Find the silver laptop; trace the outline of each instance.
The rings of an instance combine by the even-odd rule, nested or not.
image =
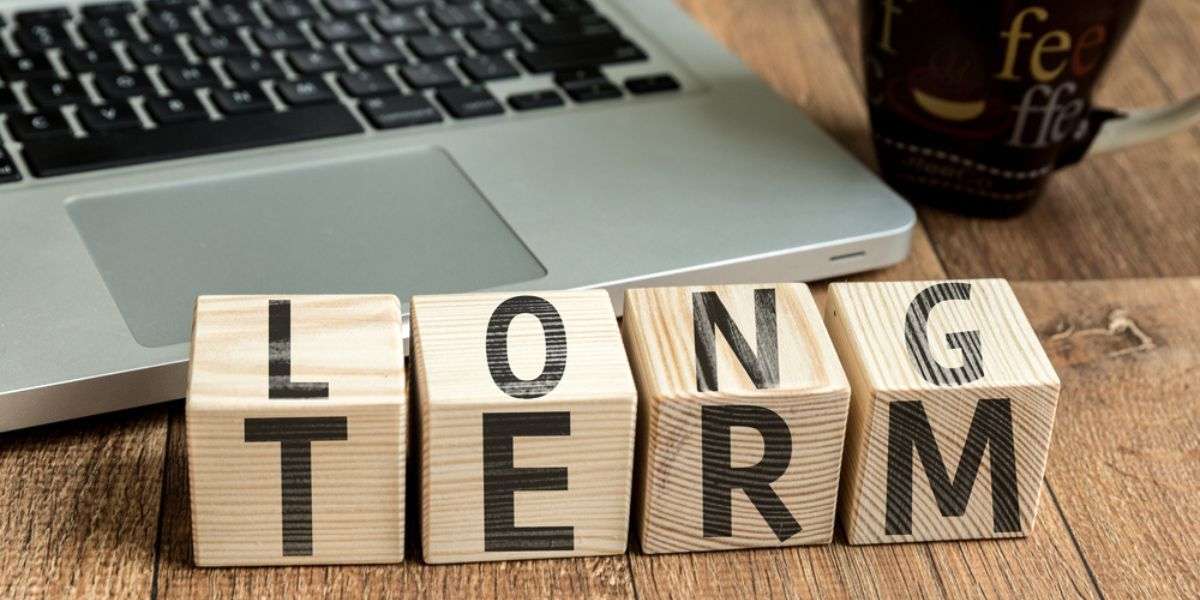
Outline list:
[[[909,207],[713,40],[670,0],[143,0],[96,2],[0,1],[4,51],[0,61],[0,227],[0,431],[174,399],[183,396],[192,305],[197,294],[392,292],[403,300],[420,293],[603,287],[618,295],[627,286],[818,279],[889,265],[906,255],[915,215]]]

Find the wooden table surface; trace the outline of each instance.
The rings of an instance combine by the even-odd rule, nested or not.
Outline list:
[[[1029,214],[1007,221],[974,220],[923,209],[911,256],[901,265],[860,278],[889,279],[1001,276],[1009,278],[1062,378],[1063,390],[1036,531],[1024,540],[849,547],[838,541],[829,546],[657,556],[630,552],[624,556],[431,567],[414,560],[391,566],[230,569],[201,570],[191,567],[189,514],[181,402],[0,435],[0,596],[21,598],[114,597],[493,597],[736,598],[751,597],[1200,597],[1200,376],[1200,322],[1192,312],[1200,303],[1200,132],[1196,127],[1160,142],[1089,160],[1056,176],[1046,198]],[[857,3],[842,0],[695,0],[685,2],[691,12],[756,71],[858,156],[872,165],[865,108],[859,97]],[[1200,92],[1200,1],[1149,0],[1102,86],[1101,104],[1154,105]]]

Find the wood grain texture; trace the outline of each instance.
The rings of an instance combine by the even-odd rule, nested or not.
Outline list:
[[[639,390],[639,532],[642,550],[649,553],[828,543],[832,539],[834,512],[850,389],[813,299],[804,283],[751,285],[638,289],[626,291],[622,329]],[[720,491],[704,489],[732,475],[734,469],[749,469],[768,460],[768,447],[782,447],[779,438],[786,440],[788,452],[773,459],[781,463],[778,473],[764,482],[780,504],[774,507],[761,497],[755,502],[742,486]],[[723,424],[714,430],[727,432],[728,444],[706,444],[702,433],[703,411]],[[729,524],[728,533],[710,532],[704,515],[711,510],[713,521]],[[712,493],[724,499],[729,512],[706,507],[706,497]],[[719,410],[751,409],[759,413],[716,418]],[[711,346],[695,341],[710,332]],[[738,354],[731,339],[745,343]]]
[[[1007,282],[1001,279],[945,282],[833,283],[825,315],[827,322],[854,389],[847,441],[846,471],[840,508],[842,523],[851,544],[1025,536],[1029,533],[1038,509],[1045,462],[1049,447],[1060,383]],[[973,480],[959,478],[975,470],[967,457],[974,456],[978,470]],[[894,480],[909,485],[907,493],[894,490]],[[980,443],[972,455],[969,431]],[[898,448],[904,456],[893,464],[892,452]],[[898,508],[906,498],[910,509]],[[949,498],[961,500],[956,508]],[[934,475],[947,474],[941,482]]]
[[[949,275],[953,277],[996,276],[1017,279],[1076,279],[1118,277],[1200,275],[1200,209],[1194,198],[1200,197],[1200,127],[1112,154],[1091,157],[1054,175],[1044,197],[1026,214],[1007,220],[974,219],[927,208],[918,210]],[[1183,1],[1146,1],[1099,86],[1096,105],[1126,108],[1157,106],[1200,93],[1200,3]],[[817,0],[853,73],[855,82],[861,83],[858,4],[863,1]]]
[[[157,565],[157,598],[165,600],[188,598],[228,599],[270,597],[293,598],[376,598],[383,599],[532,598],[568,597],[621,599],[634,597],[624,556],[434,566],[421,563],[417,537],[408,535],[405,562],[399,564],[230,568],[202,569],[193,567],[187,469],[184,459],[186,446],[183,407],[180,402],[172,406],[167,468],[164,481],[162,526]],[[416,519],[416,502],[407,504],[410,524]],[[137,591],[113,595],[145,597]]]
[[[431,563],[621,554],[627,545],[636,409],[636,392],[608,294],[602,290],[592,291],[416,296],[411,303],[412,351],[420,446],[421,532],[424,561]],[[510,469],[565,469],[561,476],[536,472],[517,485],[525,491],[494,491]],[[548,547],[530,547],[541,535],[558,539]],[[512,497],[510,521],[499,507]],[[556,537],[549,531],[531,531],[535,528],[560,528]],[[486,442],[485,436],[499,436],[499,444]],[[485,503],[485,493],[496,494],[496,500]],[[498,525],[487,535],[488,519]]]
[[[40,599],[118,597],[147,597],[153,588],[155,549],[166,437],[166,413],[163,407],[149,407],[0,435],[0,550],[0,598]]]
[[[1194,542],[1200,531],[1200,439],[1200,325],[1190,308],[1200,303],[1200,278],[1074,282],[1020,283],[1013,285],[1061,376],[1064,390],[1047,477],[1048,485],[1071,524],[1081,551],[1088,557],[1098,585],[1108,597],[1200,598],[1200,547]]]
[[[187,433],[195,563],[199,566],[400,562],[404,551],[404,507],[407,398],[400,302],[392,295],[330,296],[202,296],[197,298],[187,401]]]

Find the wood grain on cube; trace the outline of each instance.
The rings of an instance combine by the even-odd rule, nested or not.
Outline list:
[[[626,292],[623,329],[640,396],[639,527],[642,549],[650,554],[749,547],[828,543],[832,535],[843,439],[849,395],[848,384],[808,288],[802,284],[751,285],[638,289]]]
[[[624,552],[626,546],[633,457],[636,393],[608,295],[603,290],[525,294],[482,294],[414,297],[412,304],[413,366],[419,416],[421,511],[423,557],[427,562],[442,563],[613,554]]]
[[[400,304],[395,296],[202,296],[197,301],[186,417],[195,564],[202,566],[400,562],[403,558],[406,395]]]
[[[1002,280],[943,281],[831,284],[825,318],[853,386],[840,514],[851,544],[1024,536],[1029,533],[1036,516],[1060,382],[1008,284]]]

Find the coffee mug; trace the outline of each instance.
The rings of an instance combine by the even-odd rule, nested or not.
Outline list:
[[[999,216],[1019,213],[1035,203],[1054,170],[1072,164],[1087,154],[1111,150],[1166,135],[1200,120],[1200,95],[1162,109],[1134,111],[1100,109],[1090,106],[1093,88],[1138,10],[1141,0],[862,0],[863,50],[867,96],[876,151],[884,180],[911,200],[967,213]]]

